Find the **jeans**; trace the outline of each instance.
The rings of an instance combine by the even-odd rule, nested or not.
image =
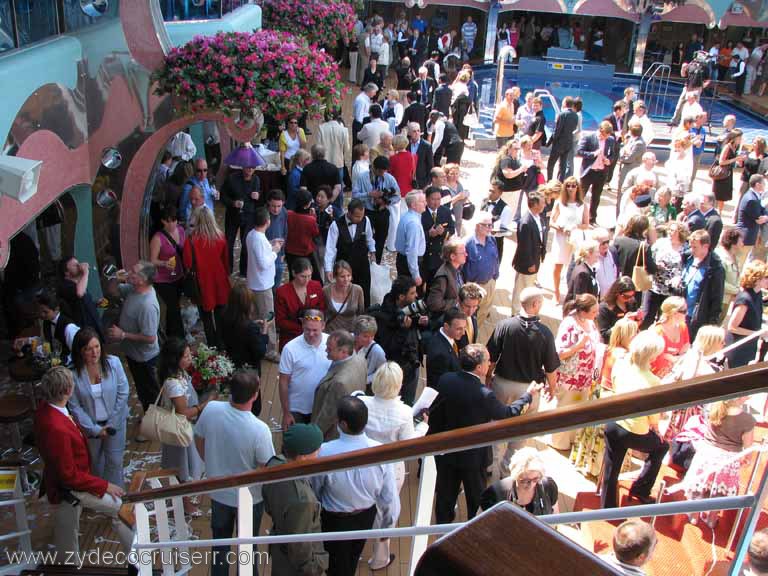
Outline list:
[[[226,505],[212,499],[212,515],[211,519],[212,539],[231,538],[233,535],[237,518],[237,508]],[[213,557],[211,571],[211,576],[228,576],[230,564],[227,560],[227,555],[232,549],[228,546],[214,546],[213,551]],[[264,508],[263,501],[253,505],[253,536],[258,535]],[[258,566],[254,564],[254,572],[258,575]]]
[[[137,395],[145,413],[149,405],[155,402],[159,393],[159,388],[156,367],[159,355],[146,361],[140,362],[127,357],[128,365],[133,378],[136,389]]]

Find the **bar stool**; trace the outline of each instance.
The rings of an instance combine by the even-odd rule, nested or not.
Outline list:
[[[24,449],[21,435],[20,424],[24,420],[33,416],[34,410],[33,400],[29,396],[18,394],[8,394],[0,397],[0,424],[9,426],[11,433],[11,447],[2,452],[1,458],[10,465],[19,467],[21,474],[22,489],[26,492],[29,488],[26,467],[35,464],[39,459],[31,448]]]

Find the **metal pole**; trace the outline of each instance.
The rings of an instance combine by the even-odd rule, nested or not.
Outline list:
[[[731,530],[728,541],[726,546],[726,550],[730,549],[735,539],[736,534],[743,515],[743,509],[739,509],[737,513],[736,519]],[[756,455],[755,460],[748,484],[744,493],[749,493],[755,480],[762,455],[762,451],[758,451]],[[765,439],[760,443],[765,445]]]
[[[736,554],[730,568],[729,576],[738,576],[741,572],[741,568],[749,546],[761,512],[762,504],[768,491],[768,465],[764,470],[760,481],[755,501],[752,506],[736,549]]]

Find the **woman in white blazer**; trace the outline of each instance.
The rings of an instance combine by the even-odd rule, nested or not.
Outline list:
[[[72,343],[72,353],[75,387],[69,405],[72,414],[88,438],[92,464],[92,473],[120,487],[124,486],[123,461],[126,439],[127,405],[130,392],[129,384],[124,369],[118,357],[102,354],[102,345],[97,333],[91,328],[87,327],[78,331]]]

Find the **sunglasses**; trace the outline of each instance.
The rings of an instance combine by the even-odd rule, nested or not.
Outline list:
[[[320,316],[316,315],[307,315],[303,317],[304,322],[305,321],[313,321],[322,322],[323,320],[324,319]]]
[[[542,477],[536,477],[538,478],[526,479],[521,479],[517,481],[517,484],[521,486],[522,487],[527,488],[531,486],[536,484],[542,480]]]
[[[208,169],[196,169],[196,172],[201,173],[207,173],[208,171]]]

